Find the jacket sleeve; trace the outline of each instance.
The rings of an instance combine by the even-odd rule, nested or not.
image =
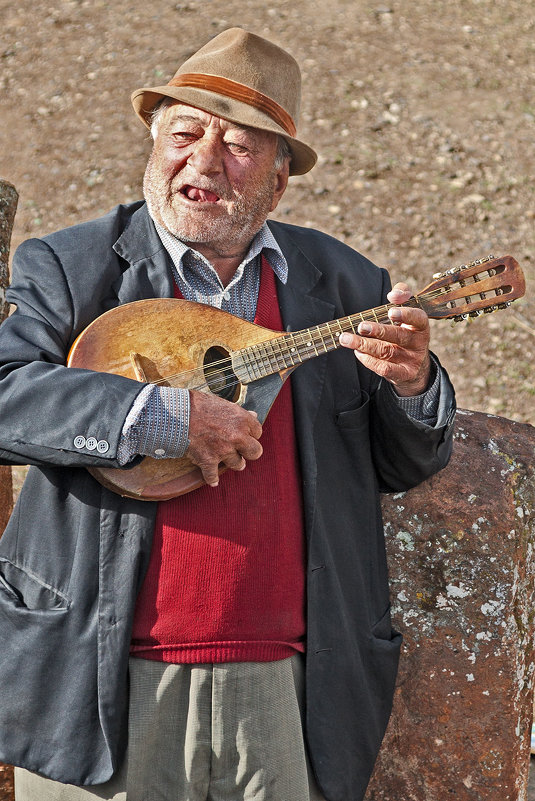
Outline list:
[[[13,260],[12,281],[6,298],[16,308],[0,327],[0,461],[9,464],[41,464],[118,467],[117,449],[124,420],[142,386],[139,382],[116,375],[66,367],[69,348],[79,332],[74,326],[77,318],[76,293],[70,285],[60,261],[50,246],[42,240],[30,240],[19,247]]]
[[[445,467],[450,459],[453,440],[453,429],[456,407],[454,390],[447,373],[433,353],[433,358],[437,367],[439,382],[438,407],[435,425],[429,425],[416,419],[406,412],[388,383],[375,377],[375,391],[371,391],[370,426],[371,450],[381,492],[405,491],[419,484]],[[389,275],[383,271],[383,303],[387,303],[386,297],[391,285]]]
[[[440,387],[439,405],[436,425],[430,426],[411,417],[404,411],[385,382],[381,383],[372,399],[371,408],[371,437],[372,453],[381,491],[386,492],[405,491],[417,485],[445,467],[451,455],[453,436],[453,427],[456,409],[454,391],[446,372],[439,365]]]

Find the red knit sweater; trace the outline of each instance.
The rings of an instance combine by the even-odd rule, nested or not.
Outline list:
[[[217,489],[204,486],[194,492],[159,504],[150,563],[136,606],[131,651],[134,656],[174,663],[278,660],[304,649],[305,624],[304,603],[305,582],[303,525],[299,468],[295,440],[290,382],[286,381],[264,424],[261,441],[264,451],[260,460],[249,462],[243,472],[227,471],[222,475]],[[282,330],[274,273],[264,261],[255,323],[276,330]]]

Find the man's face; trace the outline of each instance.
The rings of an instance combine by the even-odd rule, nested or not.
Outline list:
[[[277,169],[274,165],[277,148],[277,139],[275,134],[237,125],[190,106],[174,104],[162,112],[152,152],[145,174],[144,193],[153,218],[175,235],[205,254],[229,255],[244,251],[269,214],[276,206],[286,187],[288,175],[288,163]]]

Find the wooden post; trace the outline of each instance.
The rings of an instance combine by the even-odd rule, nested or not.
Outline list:
[[[18,200],[18,194],[14,186],[0,179],[0,324],[8,314],[8,305],[5,301],[5,290],[9,281],[9,265],[8,261],[12,229]],[[10,466],[0,466],[0,537],[6,525],[12,510],[13,501],[12,478]],[[0,764],[0,798],[4,801],[11,801],[13,797],[13,769],[9,766]]]
[[[462,410],[458,412],[453,455],[448,468],[410,492],[386,496],[383,505],[387,540],[394,625],[403,631],[404,642],[393,713],[366,798],[369,801],[505,801],[525,801],[529,770],[533,688],[535,673],[534,637],[535,535],[535,427],[486,414]]]
[[[5,300],[5,290],[9,282],[9,272],[8,261],[11,235],[18,199],[18,194],[14,186],[0,179],[0,324],[8,313],[8,305]],[[4,529],[12,509],[12,485],[11,468],[4,466],[0,466],[0,534]]]

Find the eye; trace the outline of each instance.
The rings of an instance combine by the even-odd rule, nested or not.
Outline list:
[[[197,139],[197,135],[194,133],[186,131],[176,131],[172,132],[171,136],[174,142],[178,144],[187,144]]]
[[[227,141],[225,144],[229,151],[235,155],[246,155],[251,151],[246,145],[236,142],[231,141]]]

